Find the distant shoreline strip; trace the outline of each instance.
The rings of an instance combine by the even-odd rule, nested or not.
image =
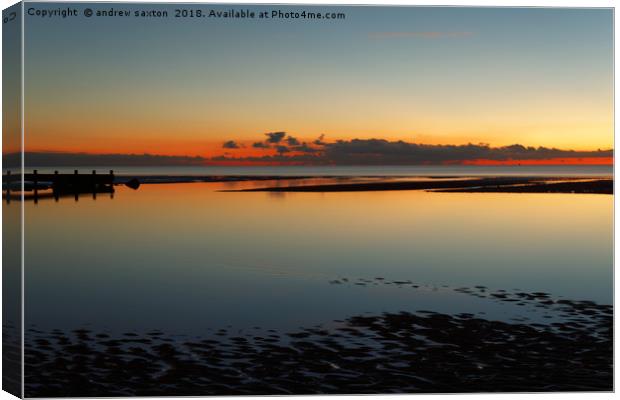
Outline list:
[[[257,188],[237,190],[224,190],[228,192],[351,192],[374,191],[417,190],[429,190],[441,192],[484,192],[507,193],[579,193],[602,194],[613,194],[613,179],[554,178],[499,178],[492,178],[461,180],[415,181],[377,182],[338,184],[329,184],[298,186]]]

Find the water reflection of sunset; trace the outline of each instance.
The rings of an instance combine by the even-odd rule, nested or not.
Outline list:
[[[153,273],[176,276],[172,281],[182,280],[184,276],[198,274],[209,280],[231,272],[226,267],[261,264],[290,269],[292,273],[320,273],[329,276],[391,276],[448,284],[491,284],[496,287],[551,290],[558,294],[594,299],[608,296],[611,259],[613,197],[604,195],[560,194],[435,193],[420,191],[337,193],[280,193],[218,192],[229,189],[254,188],[255,183],[145,184],[136,191],[120,186],[113,197],[69,199],[25,204],[25,231],[30,268],[26,271],[32,294],[41,283],[49,290],[64,286],[53,284],[57,277],[72,276],[83,283],[71,290],[85,290],[82,300],[88,303],[110,297],[107,293],[89,293],[90,279],[96,276],[103,287],[112,287],[106,274],[121,268],[124,274],[137,277]],[[105,242],[115,251],[97,255],[93,265],[65,260],[85,260],[81,251]],[[158,284],[150,280],[144,290],[156,290]],[[45,303],[31,303],[37,309],[45,308]]]

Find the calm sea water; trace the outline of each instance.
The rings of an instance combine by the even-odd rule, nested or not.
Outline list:
[[[437,193],[419,191],[327,193],[219,192],[223,189],[257,187],[256,182],[143,185],[135,191],[120,185],[113,197],[105,195],[62,198],[57,202],[47,199],[25,204],[25,326],[67,329],[85,326],[114,331],[161,329],[170,333],[197,334],[225,326],[248,330],[254,327],[284,329],[321,324],[366,312],[432,310],[446,312],[484,312],[493,318],[506,319],[526,312],[509,304],[499,304],[461,294],[444,287],[484,285],[496,289],[542,291],[572,299],[586,299],[608,304],[612,302],[612,218],[613,196],[570,194]],[[354,285],[357,278],[396,280],[410,280],[421,285],[419,289],[389,285]],[[538,319],[535,309],[529,316]]]

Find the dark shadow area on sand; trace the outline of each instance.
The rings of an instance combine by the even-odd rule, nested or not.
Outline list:
[[[322,326],[283,332],[255,327],[253,332],[242,334],[232,328],[218,330],[209,336],[184,338],[157,330],[140,334],[133,332],[117,335],[85,329],[43,331],[29,328],[26,343],[26,397],[141,396],[300,394],[447,393],[461,392],[562,391],[609,391],[613,390],[612,307],[588,301],[555,300],[545,293],[490,291],[481,287],[453,289],[458,292],[497,301],[510,301],[529,306],[547,308],[564,317],[563,322],[539,323],[511,323],[481,318],[472,314],[451,315],[428,311],[404,312],[354,316]],[[390,282],[377,278],[357,281],[341,279],[331,284],[384,284],[418,287],[407,280]]]

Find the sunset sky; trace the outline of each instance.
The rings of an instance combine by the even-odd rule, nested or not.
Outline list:
[[[242,8],[260,11],[276,9],[345,12],[346,20],[233,20],[174,18],[174,5],[115,7],[169,10],[168,19],[94,18],[79,17],[49,20],[27,15],[25,33],[25,113],[26,151],[177,155],[244,163],[264,156],[315,155],[327,150],[319,143],[379,145],[369,139],[409,145],[460,145],[485,143],[491,149],[514,145],[576,150],[580,157],[597,158],[596,151],[613,149],[613,106],[612,13],[611,9],[440,8],[267,6]],[[286,132],[278,142],[272,142],[267,133]],[[37,9],[58,8],[58,4],[37,3]],[[549,158],[573,157],[569,154],[549,154]],[[112,4],[88,5],[108,10]],[[224,10],[230,6],[203,7]]]

